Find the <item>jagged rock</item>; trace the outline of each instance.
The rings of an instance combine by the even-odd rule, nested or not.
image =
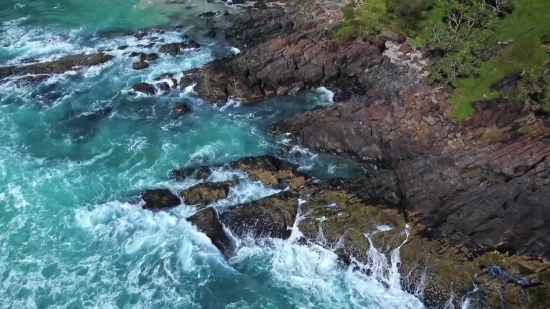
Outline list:
[[[206,180],[210,177],[212,173],[209,167],[207,166],[200,166],[202,167],[195,168],[189,167],[176,170],[175,170],[170,173],[170,177],[180,181],[187,179],[188,177],[192,177],[196,179]]]
[[[107,62],[113,59],[113,56],[103,53],[99,53],[87,55],[82,54],[66,56],[54,61],[42,63],[37,63],[29,65],[17,67],[6,67],[0,68],[0,79],[4,79],[6,77],[14,75],[39,75],[62,74],[71,71],[80,71],[83,67],[99,65]]]
[[[179,114],[186,114],[191,112],[191,109],[188,104],[180,102],[174,104],[174,110]]]
[[[146,54],[141,52],[140,57],[141,62],[148,61],[153,61],[158,59],[158,54],[154,53]]]
[[[132,64],[133,69],[137,70],[141,70],[145,69],[149,67],[149,64],[147,62],[141,61],[140,62],[136,62]]]
[[[196,205],[203,208],[211,204],[221,200],[227,198],[230,188],[238,184],[238,181],[225,181],[227,182],[213,183],[202,183],[181,191],[180,195],[184,198],[186,203],[190,205]]]
[[[292,234],[288,227],[293,225],[297,213],[298,203],[298,196],[286,192],[277,195],[276,197],[270,197],[250,203],[238,206],[231,210],[220,215],[220,220],[234,232],[238,235],[254,235],[257,237],[273,237],[286,239]]]
[[[522,78],[522,74],[520,73],[515,73],[506,76],[491,85],[490,88],[493,91],[499,91],[502,97],[507,97],[508,94],[513,91],[517,89],[520,82]]]
[[[145,203],[143,206],[144,209],[158,210],[162,209],[171,208],[177,206],[181,204],[181,200],[168,189],[158,189],[154,190],[148,190],[143,193],[142,199]]]
[[[141,83],[134,85],[132,88],[135,92],[139,92],[148,95],[153,95],[156,93],[156,89],[153,85],[146,83]]]
[[[174,56],[181,54],[186,47],[186,43],[180,42],[182,43],[172,43],[164,45],[163,45],[159,48],[159,52],[161,53],[168,54]]]
[[[219,249],[225,256],[231,255],[234,249],[234,245],[230,239],[226,234],[215,210],[212,208],[207,208],[200,211],[194,215],[186,219],[186,220],[190,222],[197,227],[198,230],[206,234],[210,239],[215,247]]]
[[[169,92],[171,88],[170,85],[167,84],[169,83],[163,82],[159,84],[159,89],[163,92]]]
[[[197,42],[193,40],[189,40],[188,45],[187,43],[187,48],[194,49],[200,48],[200,44]]]
[[[246,173],[251,181],[260,181],[265,184],[270,186],[289,185],[292,187],[298,187],[309,181],[309,177],[295,172],[295,166],[269,155],[263,155],[265,156],[243,158],[230,163],[230,168],[238,169]]]

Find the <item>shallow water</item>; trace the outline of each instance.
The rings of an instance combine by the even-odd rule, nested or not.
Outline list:
[[[240,249],[235,257],[227,262],[205,236],[184,220],[197,210],[185,204],[171,211],[155,213],[140,209],[138,195],[147,188],[168,188],[176,192],[195,183],[191,181],[177,183],[167,176],[172,169],[195,164],[219,165],[243,157],[276,152],[286,141],[265,135],[266,126],[295,113],[331,103],[331,93],[324,88],[307,95],[270,100],[253,107],[240,106],[238,102],[219,109],[197,98],[191,90],[152,97],[134,96],[129,90],[134,83],[152,80],[166,71],[177,74],[234,51],[215,42],[204,41],[202,48],[175,58],[163,56],[144,71],[131,70],[132,59],[123,54],[140,50],[136,45],[149,43],[151,35],[142,39],[121,35],[105,36],[104,33],[123,33],[143,27],[174,25],[194,14],[180,6],[124,0],[116,1],[29,1],[6,0],[0,6],[0,66],[21,64],[29,59],[50,60],[67,54],[88,53],[112,49],[115,60],[101,66],[57,76],[40,85],[25,85],[10,81],[0,86],[0,308],[422,308],[420,301],[395,287],[386,288],[374,278],[338,267],[335,254],[329,250],[295,243],[294,239],[259,242],[240,238]],[[214,170],[213,181],[238,177],[242,182],[231,191],[228,199],[215,205],[222,212],[227,206],[261,198],[277,191],[246,179],[244,174],[221,167]],[[320,180],[357,175],[360,170],[341,161],[317,156],[302,149],[294,149],[302,153],[299,164]],[[191,104],[193,113],[179,118],[172,110],[173,104],[180,101]],[[181,42],[182,32],[168,31],[160,35],[165,42]],[[91,113],[109,107],[114,110],[107,118],[93,118]],[[126,51],[116,50],[119,45],[130,45]],[[202,3],[188,3],[198,10]]]

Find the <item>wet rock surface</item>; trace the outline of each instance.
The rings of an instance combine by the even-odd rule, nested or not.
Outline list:
[[[230,188],[237,185],[239,183],[236,181],[225,181],[227,182],[211,183],[202,183],[194,186],[188,189],[183,190],[180,194],[188,205],[195,205],[203,208],[209,205],[224,199],[228,196]]]
[[[289,163],[279,159],[270,155],[263,155],[265,156],[243,158],[228,164],[231,168],[240,170],[246,173],[249,179],[253,181],[259,181],[270,186],[289,187],[298,187],[310,181],[309,176],[296,172],[297,166],[294,166]]]
[[[201,180],[206,180],[210,177],[212,173],[209,167],[207,166],[196,167],[188,167],[180,169],[175,170],[170,173],[170,177],[180,181],[184,180],[188,178],[200,179]]]
[[[154,190],[148,190],[143,193],[141,197],[145,204],[143,206],[144,209],[156,210],[167,209],[177,206],[181,204],[181,200],[168,189],[156,189]]]
[[[33,80],[31,77],[26,77],[27,81],[31,82],[44,80],[52,74],[62,74],[71,71],[79,71],[86,67],[99,65],[107,62],[113,59],[113,56],[103,53],[97,53],[95,54],[82,54],[66,56],[54,61],[41,63],[36,63],[29,65],[15,67],[8,67],[0,68],[0,80],[10,76],[23,75],[36,75],[40,76]]]
[[[234,245],[223,229],[222,225],[218,218],[218,214],[216,213],[215,209],[211,208],[207,208],[186,219],[195,226],[196,226],[198,230],[206,234],[211,240],[213,245],[221,251],[221,253],[227,256],[231,255],[234,248]]]
[[[146,83],[140,83],[133,86],[132,85],[132,89],[136,92],[142,93],[148,95],[153,95],[156,93],[156,89],[153,85]]]

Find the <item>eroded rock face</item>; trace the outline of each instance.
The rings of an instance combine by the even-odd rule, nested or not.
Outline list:
[[[187,220],[197,227],[198,230],[206,234],[211,240],[214,246],[219,249],[222,253],[227,256],[231,255],[234,249],[234,245],[230,239],[226,234],[223,229],[222,223],[218,220],[218,216],[214,208],[207,208],[200,211],[191,217],[187,218]]]
[[[202,208],[219,201],[224,199],[228,196],[230,188],[238,184],[238,181],[225,181],[227,182],[213,183],[202,183],[194,186],[188,189],[183,190],[180,194],[185,200],[186,204],[192,205],[196,205]]]
[[[144,209],[157,210],[171,208],[177,206],[181,204],[181,200],[168,189],[156,189],[154,190],[148,190],[143,193],[142,199],[145,203],[143,206]]]

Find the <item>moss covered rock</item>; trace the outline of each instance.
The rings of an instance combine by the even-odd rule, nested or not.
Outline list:
[[[196,205],[203,208],[211,204],[224,199],[228,196],[230,188],[238,184],[238,181],[225,181],[227,182],[213,183],[202,183],[194,186],[188,189],[181,191],[180,195],[184,198],[186,203],[190,205]]]

